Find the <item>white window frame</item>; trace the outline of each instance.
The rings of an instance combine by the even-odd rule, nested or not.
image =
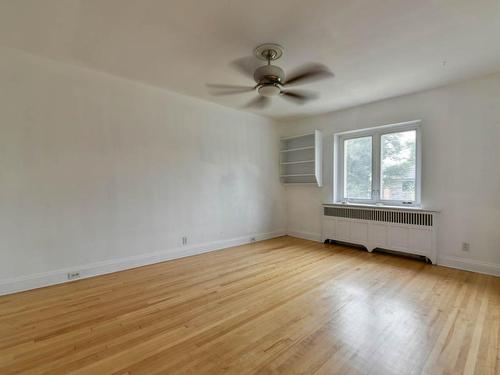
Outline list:
[[[381,204],[393,206],[407,206],[420,207],[421,201],[421,124],[421,120],[415,120],[406,122],[380,126],[359,130],[342,132],[334,134],[334,196],[336,202],[371,204]],[[382,135],[387,134],[412,130],[416,130],[416,168],[415,197],[415,201],[389,200],[381,199],[381,145],[380,143]],[[364,137],[372,136],[372,190],[371,199],[346,199],[344,196],[344,143],[346,140]]]

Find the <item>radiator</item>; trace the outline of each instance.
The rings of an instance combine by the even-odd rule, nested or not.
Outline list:
[[[435,265],[437,258],[436,244],[437,224],[437,211],[407,208],[365,207],[361,206],[338,204],[323,205],[322,236],[322,241],[331,240],[345,242],[364,246],[370,252],[377,248],[424,256]]]

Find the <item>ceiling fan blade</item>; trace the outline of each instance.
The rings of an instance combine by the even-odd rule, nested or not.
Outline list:
[[[224,91],[220,92],[214,92],[210,93],[210,95],[215,96],[225,96],[234,95],[243,94],[248,92],[250,91]]]
[[[270,98],[262,96],[259,96],[253,99],[245,105],[245,108],[255,108],[262,109],[266,107],[270,104],[271,100]]]
[[[318,95],[314,93],[300,90],[301,91],[297,90],[293,91],[282,91],[281,96],[285,99],[289,100],[297,104],[303,104],[310,100],[317,99]]]
[[[253,80],[254,79],[253,75],[255,70],[261,65],[256,59],[254,56],[247,56],[235,60],[230,63],[230,65],[240,72],[248,77]]]
[[[297,69],[292,73],[288,76],[284,85],[294,85],[307,83],[312,82],[323,79],[331,78],[335,76],[327,67],[321,64],[314,63],[310,63],[303,66]]]
[[[210,94],[216,96],[220,96],[236,94],[244,93],[253,91],[256,88],[253,86],[239,86],[235,85],[215,84],[206,84],[207,87],[211,89],[215,89],[219,91],[215,91],[211,90]]]
[[[244,86],[236,85],[218,84],[206,84],[207,87],[215,89],[219,89],[238,90],[252,90],[255,88],[252,86]]]

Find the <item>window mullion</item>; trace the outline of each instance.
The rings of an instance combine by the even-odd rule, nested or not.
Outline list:
[[[345,196],[344,189],[345,191],[344,182],[344,172],[345,174],[344,167],[345,163],[344,158],[344,139],[340,137],[338,144],[339,149],[338,149],[337,153],[338,161],[338,169],[337,173],[338,183],[337,188],[338,186],[338,196],[342,202],[345,198]]]
[[[375,202],[379,202],[381,199],[380,189],[381,187],[381,178],[380,174],[381,170],[380,166],[381,154],[381,150],[380,146],[381,142],[381,134],[374,134],[372,140],[372,200]]]

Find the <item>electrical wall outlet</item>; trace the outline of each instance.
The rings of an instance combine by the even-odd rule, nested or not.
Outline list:
[[[188,240],[186,236],[183,236],[182,239],[182,244],[185,245],[186,245]]]
[[[80,277],[80,272],[78,271],[74,272],[72,272],[67,274],[67,279],[70,280],[76,279]]]
[[[466,252],[470,251],[470,243],[466,242],[463,242],[462,245],[462,251]]]

